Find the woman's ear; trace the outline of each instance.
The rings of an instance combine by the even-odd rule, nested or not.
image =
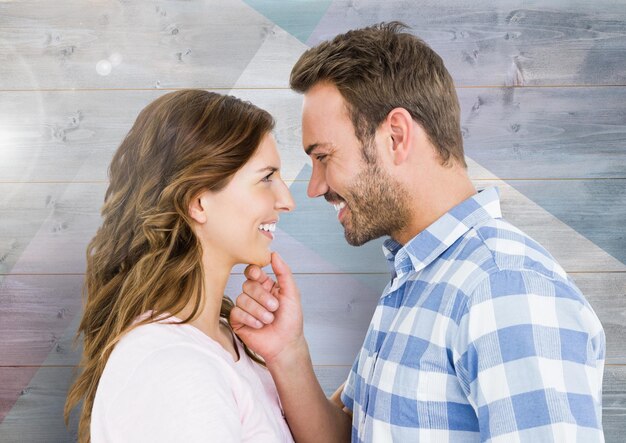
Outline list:
[[[203,224],[207,222],[207,213],[206,209],[208,205],[208,190],[194,197],[189,205],[189,216],[195,221],[200,224]]]

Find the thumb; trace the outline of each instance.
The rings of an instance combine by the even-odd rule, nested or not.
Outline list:
[[[292,273],[288,265],[283,260],[277,252],[273,252],[271,258],[271,265],[282,293],[293,296],[298,290]]]

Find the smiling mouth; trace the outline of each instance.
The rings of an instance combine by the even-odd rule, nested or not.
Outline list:
[[[346,205],[345,201],[342,201],[338,203],[333,203],[333,205],[336,211],[341,211]]]
[[[333,206],[337,212],[339,221],[341,221],[342,218],[347,209],[347,204],[345,200],[337,193],[329,189],[324,195],[325,200]]]
[[[330,202],[334,207],[337,212],[337,217],[340,223],[344,217],[347,210],[349,209],[345,201],[341,201],[337,203],[335,202]]]
[[[272,240],[274,237],[273,232],[275,232],[276,228],[276,222],[272,223],[264,224],[259,225],[258,229],[260,233]]]

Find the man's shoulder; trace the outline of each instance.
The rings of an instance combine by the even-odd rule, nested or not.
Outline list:
[[[492,266],[487,270],[491,273],[496,273],[502,271],[520,272],[531,271],[551,279],[567,279],[567,274],[552,255],[538,242],[515,226],[503,219],[492,219],[472,229],[479,243],[478,248],[482,248],[492,256]]]
[[[481,288],[494,286],[489,283],[495,281],[502,282],[524,280],[530,280],[563,287],[573,292],[579,292],[573,282],[551,254],[546,249],[524,232],[503,219],[491,219],[471,228],[463,238],[459,239],[456,246],[452,247],[441,256],[437,266],[430,270],[424,279],[436,285],[443,285],[449,290],[451,286],[468,301],[474,293],[480,292],[485,296]],[[497,286],[491,289],[497,290],[501,288]]]
[[[574,282],[556,260],[546,249],[527,234],[503,219],[493,219],[473,229],[471,235],[475,237],[475,241],[473,254],[482,256],[481,272],[476,274],[471,286],[467,287],[466,295],[470,298],[470,304],[479,303],[487,298],[516,294],[521,295],[527,293],[565,297],[585,303],[584,297]],[[491,256],[487,261],[486,256]]]
[[[516,227],[502,219],[489,219],[471,228],[452,245],[423,273],[419,274],[419,279],[423,281],[438,284],[452,285],[465,294],[472,292],[473,288],[493,274],[505,271],[534,271],[552,279],[557,274],[560,278],[567,279],[566,274],[547,250],[529,236]]]

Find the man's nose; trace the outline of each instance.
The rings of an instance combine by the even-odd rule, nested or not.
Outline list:
[[[325,178],[322,168],[316,167],[314,164],[311,176],[308,183],[307,192],[308,197],[313,198],[321,196],[325,194],[329,189],[327,184]]]

